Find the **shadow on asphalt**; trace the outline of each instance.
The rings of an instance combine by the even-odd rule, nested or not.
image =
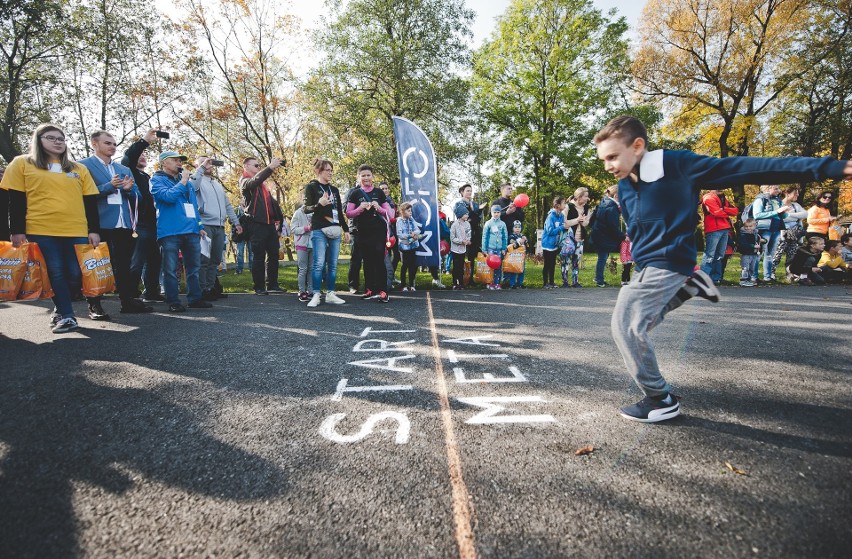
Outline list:
[[[132,489],[135,481],[118,467],[136,471],[148,478],[196,494],[237,501],[259,499],[287,492],[287,476],[271,462],[213,438],[190,410],[172,403],[156,391],[131,388],[118,389],[93,383],[81,374],[81,361],[68,361],[69,354],[92,359],[89,349],[60,353],[60,346],[81,346],[80,339],[57,339],[49,351],[63,358],[48,360],[47,368],[5,367],[0,392],[0,526],[3,554],[8,557],[64,557],[80,555],[76,539],[78,529],[72,502],[73,484],[83,483],[95,486],[118,495]],[[0,335],[4,359],[22,360],[46,353],[45,348],[24,340],[11,340]],[[124,343],[125,334],[87,328],[85,347],[108,352],[111,345]]]

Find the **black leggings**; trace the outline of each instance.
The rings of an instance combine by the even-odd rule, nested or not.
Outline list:
[[[559,251],[557,250],[543,250],[544,263],[543,272],[543,282],[545,286],[554,284],[554,275],[557,256]]]
[[[417,270],[416,259],[416,249],[411,249],[409,250],[401,250],[401,255],[402,265],[400,275],[401,284],[405,287],[411,287],[415,286],[415,282]],[[406,275],[408,272],[408,283],[406,283]]]
[[[466,254],[464,253],[459,254],[454,252],[452,255],[452,266],[453,285],[464,287],[464,265],[466,258]]]
[[[387,272],[384,261],[386,247],[385,246],[386,237],[384,232],[372,233],[359,232],[356,238],[356,243],[363,259],[364,276],[366,289],[376,293],[388,290],[387,281]]]

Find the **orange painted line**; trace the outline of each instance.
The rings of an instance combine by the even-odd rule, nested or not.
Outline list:
[[[445,443],[448,461],[449,476],[452,490],[452,507],[456,539],[461,559],[476,559],[477,555],[475,545],[475,540],[472,525],[472,502],[463,478],[460,454],[453,427],[447,387],[438,340],[430,294],[427,291],[427,303],[433,350],[436,367],[436,377],[441,416],[445,437]]]

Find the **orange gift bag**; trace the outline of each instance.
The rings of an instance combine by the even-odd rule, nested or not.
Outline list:
[[[514,248],[510,246],[507,251],[506,255],[503,260],[503,269],[504,273],[510,273],[519,274],[524,272],[525,264],[525,247],[521,246]]]
[[[50,282],[44,257],[37,243],[27,243],[21,247],[26,249],[27,259],[27,270],[22,281],[16,300],[34,300],[51,298],[54,294]]]
[[[487,256],[483,253],[479,253],[476,258],[475,265],[474,281],[484,284],[489,284],[493,282],[493,276],[494,270],[487,265]]]
[[[108,246],[102,242],[96,248],[90,244],[81,244],[75,245],[75,249],[82,273],[82,294],[87,297],[96,297],[115,291],[115,283]]]
[[[0,241],[0,300],[11,301],[16,300],[22,284],[25,275],[27,271],[27,257],[28,251],[25,245],[15,248],[10,241]]]

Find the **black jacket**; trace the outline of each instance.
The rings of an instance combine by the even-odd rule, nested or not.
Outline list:
[[[322,185],[317,179],[313,180],[304,187],[303,198],[303,212],[311,217],[311,230],[318,230],[333,225],[333,210],[337,208],[338,214],[338,223],[346,233],[349,229],[345,212],[345,208],[342,203],[339,190],[332,185]],[[324,192],[331,190],[333,198],[333,204],[323,206],[318,203]]]
[[[243,205],[246,210],[246,215],[252,222],[264,224],[272,224],[283,221],[283,213],[278,203],[269,191],[268,199],[262,194],[264,181],[272,175],[272,170],[267,167],[260,171],[255,176],[250,178],[246,177],[241,178],[239,182],[243,198]]]
[[[498,205],[502,208],[500,218],[506,226],[508,232],[512,232],[514,221],[519,220],[522,224],[524,223],[525,215],[524,209],[516,207],[514,212],[510,214],[506,212],[507,206],[513,202],[513,199],[506,197],[500,197],[490,205]],[[490,206],[489,208],[489,216],[490,214]]]
[[[595,246],[599,252],[615,252],[619,250],[620,246],[626,235],[621,229],[620,218],[620,210],[616,202],[611,197],[604,197],[597,209],[596,215],[592,229],[593,241]]]
[[[150,175],[136,168],[142,154],[149,146],[148,142],[143,139],[140,139],[129,147],[126,151],[120,163],[129,168],[133,174],[134,180],[141,194],[141,198],[138,207],[138,224],[143,226],[156,227],[156,209],[153,197],[150,191]]]

